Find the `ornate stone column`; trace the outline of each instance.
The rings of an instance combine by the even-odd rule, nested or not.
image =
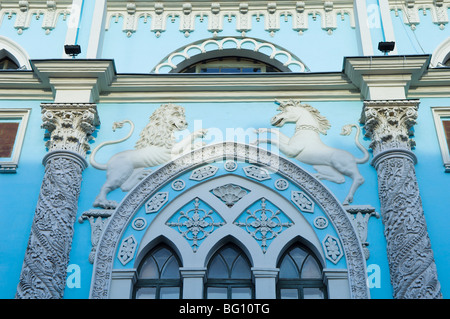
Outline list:
[[[16,298],[43,298],[47,299],[62,298],[66,281],[66,270],[68,265],[73,235],[73,226],[76,218],[82,175],[82,171],[88,166],[84,156],[89,149],[88,143],[95,128],[99,123],[95,104],[89,103],[55,103],[55,104],[41,104],[42,112],[43,128],[47,129],[49,139],[46,145],[49,151],[43,160],[45,172],[39,196],[19,283],[17,289]]]
[[[415,144],[411,138],[413,125],[416,123],[419,100],[395,100],[381,101],[365,101],[362,120],[365,125],[366,134],[372,141],[370,147],[373,151],[374,158],[372,164],[377,169],[379,195],[381,206],[381,213],[385,229],[385,235],[387,243],[387,252],[390,269],[391,282],[393,287],[394,298],[442,298],[434,259],[423,210],[414,166],[417,160],[411,149]]]

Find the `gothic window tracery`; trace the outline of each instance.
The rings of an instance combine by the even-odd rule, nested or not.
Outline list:
[[[279,264],[279,276],[277,286],[277,298],[284,299],[326,299],[326,288],[323,283],[322,276],[322,269],[317,259],[310,250],[297,243],[290,247],[283,255]]]
[[[141,263],[138,269],[138,277],[135,286],[133,296],[136,299],[180,299],[182,290],[181,287],[182,286],[180,273],[179,269],[181,264],[176,254],[167,245],[159,245],[148,253]]]
[[[250,299],[254,298],[254,287],[252,280],[251,266],[248,259],[241,249],[232,244],[227,244],[217,251],[213,257],[212,257],[207,270],[207,278],[205,288],[205,299]]]

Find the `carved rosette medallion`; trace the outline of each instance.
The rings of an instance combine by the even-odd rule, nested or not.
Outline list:
[[[73,226],[76,219],[82,176],[82,172],[86,165],[84,157],[89,148],[88,143],[98,121],[97,113],[94,104],[42,104],[43,120],[43,128],[47,128],[49,140],[47,146],[50,152],[44,157],[45,172],[36,208],[22,270],[15,298],[22,299],[61,299],[63,296],[67,273],[67,269],[72,242],[73,232]]]
[[[442,298],[434,259],[423,210],[414,166],[416,159],[410,149],[415,145],[411,138],[413,125],[416,124],[418,100],[394,101],[366,101],[362,119],[365,123],[366,135],[372,139],[371,147],[374,153],[374,159],[372,163],[377,170],[382,219],[385,227],[385,235],[387,243],[388,259],[390,267],[391,282],[393,286],[394,298],[400,299],[405,298],[421,299],[426,298]]]

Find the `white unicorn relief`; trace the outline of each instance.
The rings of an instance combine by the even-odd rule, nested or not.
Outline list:
[[[344,150],[333,148],[324,144],[320,138],[320,134],[326,135],[328,129],[331,127],[329,122],[318,110],[307,104],[302,104],[298,101],[290,100],[291,101],[277,102],[280,106],[277,110],[281,112],[271,118],[271,125],[281,127],[287,123],[296,123],[296,129],[294,135],[291,137],[286,136],[277,129],[263,128],[256,130],[257,134],[269,132],[278,135],[278,138],[258,139],[251,144],[256,145],[262,143],[270,143],[278,147],[282,153],[291,158],[294,158],[303,163],[311,165],[317,172],[314,176],[319,179],[324,179],[336,183],[345,183],[345,176],[350,177],[353,181],[350,190],[343,203],[347,205],[352,202],[356,190],[364,183],[364,179],[358,169],[357,164],[361,164],[366,163],[369,159],[369,152],[359,143],[360,127],[356,125],[352,124],[344,126],[340,135],[349,135],[354,127],[357,129],[355,140],[355,144],[365,155],[361,158],[356,158],[350,153]]]

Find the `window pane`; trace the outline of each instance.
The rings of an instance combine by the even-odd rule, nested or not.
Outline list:
[[[298,290],[296,289],[281,289],[280,292],[280,298],[283,299],[298,299]]]
[[[136,299],[155,299],[156,295],[156,287],[148,287],[144,288],[141,288],[137,290],[136,295]]]
[[[159,277],[159,273],[155,262],[151,256],[145,260],[143,264],[139,274],[139,278],[154,279],[158,279]]]
[[[208,278],[229,278],[228,270],[223,260],[220,256],[216,256],[213,261],[212,261],[208,270]]]
[[[228,266],[228,267],[230,270],[232,266],[234,261],[238,256],[238,252],[234,249],[232,247],[228,247],[223,249],[222,249],[220,253],[226,262]]]
[[[251,272],[250,267],[246,260],[241,256],[239,256],[233,267],[232,271],[231,278],[236,279],[251,279]]]
[[[179,299],[180,297],[180,288],[178,287],[161,287],[160,290],[160,299]]]
[[[445,135],[447,143],[448,148],[450,151],[450,120],[446,120],[448,119],[442,121]]]
[[[281,264],[280,268],[279,277],[282,278],[299,278],[299,274],[295,265],[291,258],[287,255],[286,255]]]
[[[227,288],[225,287],[208,287],[207,292],[207,298],[210,299],[227,299]]]
[[[242,287],[238,288],[232,288],[232,299],[251,299],[251,289],[248,287]]]
[[[303,291],[304,295],[304,299],[324,299],[324,296],[322,290],[319,288],[304,288]]]
[[[309,279],[314,278],[321,279],[322,277],[321,271],[315,259],[311,256],[309,256],[304,265],[302,269],[301,278],[307,278]]]
[[[297,266],[298,269],[301,269],[303,263],[308,254],[305,250],[298,248],[300,247],[296,247],[290,251],[289,254],[295,262]]]
[[[179,265],[175,257],[172,255],[169,260],[164,267],[161,274],[161,279],[177,279],[180,277],[179,270]]]
[[[7,158],[11,157],[19,125],[19,123],[10,123],[4,122],[6,123],[0,123],[0,157],[4,157]]]
[[[171,253],[168,249],[164,248],[163,248],[156,251],[152,254],[158,265],[159,270],[163,270],[162,269],[167,260],[173,255]]]
[[[240,73],[241,71],[241,69],[239,68],[222,68],[221,71],[223,73]]]

